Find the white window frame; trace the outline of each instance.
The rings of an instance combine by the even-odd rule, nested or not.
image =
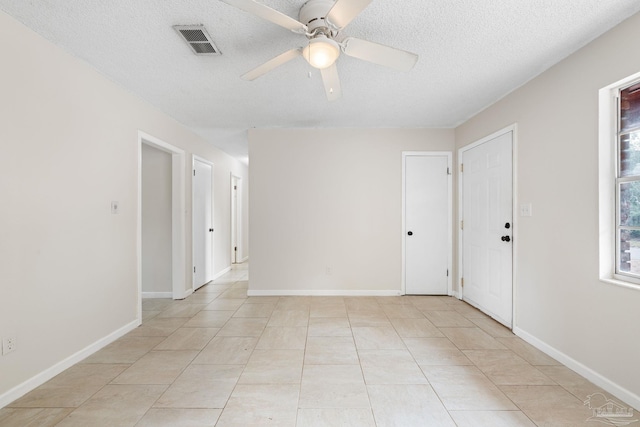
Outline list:
[[[600,256],[599,269],[600,280],[621,286],[640,290],[640,278],[628,275],[617,273],[617,228],[618,194],[618,111],[619,107],[618,100],[620,91],[640,80],[640,72],[602,88],[599,92],[599,234],[599,252]]]

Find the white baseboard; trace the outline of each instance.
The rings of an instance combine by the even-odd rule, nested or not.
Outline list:
[[[88,346],[20,384],[0,395],[0,408],[7,405],[43,384],[60,373],[91,355],[134,329],[140,325],[140,320],[134,320],[128,324],[100,339]]]
[[[228,267],[224,269],[218,273],[214,276],[213,280],[215,280],[222,276],[230,271],[231,271],[231,266],[228,266]]]
[[[142,295],[141,293],[143,299],[152,298],[172,298],[174,293],[170,292],[142,292]]]
[[[402,294],[399,290],[253,290],[249,289],[246,294],[249,296],[398,296]]]
[[[249,260],[249,256],[247,256],[243,258],[239,261],[239,263],[243,263],[248,261]]]
[[[640,408],[640,396],[615,383],[609,379],[569,356],[549,345],[527,332],[515,326],[513,332],[522,339],[546,354],[558,361],[624,402],[634,408]]]

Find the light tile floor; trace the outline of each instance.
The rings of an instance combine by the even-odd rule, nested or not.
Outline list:
[[[0,411],[0,426],[254,426],[460,426],[564,426],[599,425],[588,420],[593,413],[582,403],[590,393],[610,395],[528,344],[479,311],[452,297],[246,297],[248,271],[245,263],[183,301],[143,300],[143,325]]]

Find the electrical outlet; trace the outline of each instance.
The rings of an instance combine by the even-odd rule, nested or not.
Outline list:
[[[523,217],[531,217],[532,215],[532,204],[530,203],[525,203],[520,205],[520,216]]]
[[[16,348],[16,338],[12,336],[8,337],[4,337],[2,340],[2,354],[5,355],[15,350]]]

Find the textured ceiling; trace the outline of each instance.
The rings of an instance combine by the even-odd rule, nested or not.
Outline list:
[[[56,44],[89,63],[102,73],[172,116],[220,148],[237,157],[247,156],[246,129],[270,127],[454,127],[545,70],[640,9],[639,0],[375,0],[341,33],[415,52],[420,56],[416,67],[408,72],[399,72],[342,55],[337,62],[344,97],[334,102],[327,102],[319,73],[300,57],[251,82],[241,80],[239,76],[286,50],[304,45],[305,38],[216,0],[0,0],[0,8]],[[223,55],[214,57],[196,56],[171,26],[179,24],[204,24]],[[267,5],[297,19],[298,11],[304,0],[261,0]]]

